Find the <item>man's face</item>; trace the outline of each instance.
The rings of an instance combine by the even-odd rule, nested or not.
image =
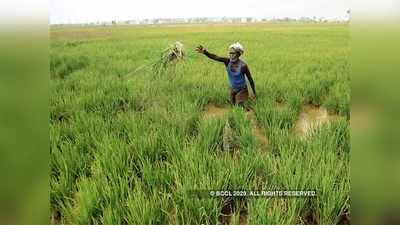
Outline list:
[[[236,62],[238,60],[239,56],[239,54],[233,50],[229,50],[229,57],[232,62]]]

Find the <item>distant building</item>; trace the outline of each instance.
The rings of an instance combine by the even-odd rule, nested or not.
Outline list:
[[[183,24],[210,23],[244,23],[267,22],[291,22],[314,23],[336,23],[349,22],[350,18],[350,10],[346,10],[346,16],[338,18],[333,18],[327,19],[322,17],[318,18],[314,16],[315,17],[309,17],[291,18],[287,17],[275,18],[262,18],[260,17],[256,18],[250,17],[209,17],[211,18],[204,17],[182,18],[158,18],[135,20],[131,20],[119,21],[115,20],[102,22],[101,21],[82,23],[84,24],[76,24],[82,26],[94,26],[127,25],[136,25],[141,24],[141,25],[176,24]]]

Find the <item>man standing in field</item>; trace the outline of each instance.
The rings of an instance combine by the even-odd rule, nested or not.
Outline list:
[[[242,46],[240,43],[236,43],[229,46],[229,58],[223,57],[218,56],[209,52],[201,45],[197,47],[196,51],[205,55],[209,58],[216,61],[224,63],[226,68],[230,85],[230,98],[232,104],[242,106],[248,98],[248,91],[247,87],[246,78],[247,77],[253,92],[255,98],[256,95],[255,85],[250,72],[248,65],[238,58],[245,52]]]

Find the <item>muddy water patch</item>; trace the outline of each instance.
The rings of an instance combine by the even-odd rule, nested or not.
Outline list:
[[[339,118],[339,116],[337,115],[331,115],[329,114],[327,109],[323,107],[311,105],[306,105],[305,107],[304,105],[297,121],[296,122],[294,129],[296,135],[304,137],[305,136],[309,135],[312,130],[315,129],[323,124],[328,123]]]
[[[246,117],[250,120],[252,132],[258,144],[261,149],[266,149],[268,145],[268,140],[265,131],[258,124],[257,119],[253,110],[249,110],[245,112]],[[215,118],[220,118],[226,115],[229,110],[229,106],[220,106],[210,103],[205,106],[202,113],[202,117],[206,119]],[[225,150],[237,147],[235,144],[231,144],[232,142],[229,137],[231,137],[230,133],[232,129],[226,121],[224,129],[224,142],[223,149]]]
[[[220,106],[210,103],[211,104],[207,104],[203,110],[202,114],[204,118],[209,118],[222,117],[228,112],[229,108],[225,106]]]

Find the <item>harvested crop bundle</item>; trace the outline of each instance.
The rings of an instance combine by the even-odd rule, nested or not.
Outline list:
[[[178,60],[179,60],[183,59],[184,55],[185,55],[183,45],[181,42],[177,41],[175,44],[170,47],[168,57],[169,57],[169,61]]]
[[[158,75],[164,72],[166,68],[170,63],[178,61],[183,59],[185,55],[184,51],[184,47],[182,43],[178,41],[172,45],[168,48],[163,51],[159,60],[153,64],[153,68],[154,72]]]
[[[125,75],[125,77],[128,77],[146,69],[147,69],[151,68],[156,75],[160,75],[161,74],[166,70],[167,66],[173,62],[176,62],[180,60],[183,60],[185,56],[184,47],[184,45],[180,42],[178,41],[171,45],[162,52],[160,58],[156,60],[152,61],[148,64],[145,64],[140,66],[133,71],[132,71]]]

